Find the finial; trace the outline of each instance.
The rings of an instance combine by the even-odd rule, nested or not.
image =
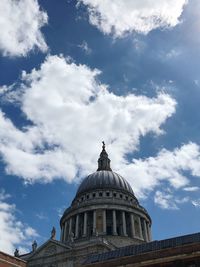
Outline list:
[[[100,156],[98,160],[98,167],[97,171],[107,170],[108,171],[112,171],[110,167],[110,158],[109,160],[108,155],[105,149],[105,143],[106,142],[102,141],[102,153],[101,151]]]

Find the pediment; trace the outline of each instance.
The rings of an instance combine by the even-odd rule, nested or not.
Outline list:
[[[28,256],[28,260],[32,260],[43,257],[47,257],[49,256],[58,254],[64,252],[69,251],[71,248],[63,243],[62,243],[59,241],[53,240],[51,239],[49,240],[39,247],[37,249],[35,252],[31,253],[29,257]]]

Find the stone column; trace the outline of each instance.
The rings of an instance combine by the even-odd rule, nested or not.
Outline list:
[[[112,211],[113,219],[113,235],[117,235],[117,231],[116,218],[116,211],[114,210]]]
[[[106,230],[106,210],[103,210],[103,232],[105,235],[107,231]]]
[[[139,223],[139,236],[142,240],[143,239],[142,230],[141,224],[141,220],[139,216],[138,218],[140,219],[138,219]]]
[[[63,229],[64,227],[63,232],[63,240],[64,242],[67,241],[67,221],[65,221],[64,225]]]
[[[135,237],[135,229],[134,216],[132,212],[130,215],[131,225],[132,238],[133,237]]]
[[[123,232],[124,236],[127,236],[126,226],[126,222],[125,213],[126,212],[122,211],[122,218],[123,228]]]
[[[150,243],[152,241],[151,230],[151,228],[149,222],[147,222],[147,226],[148,236]]]
[[[76,219],[75,232],[75,238],[78,238],[79,230],[79,214],[76,215]]]
[[[62,243],[64,240],[64,225],[63,223],[61,230],[61,234],[60,239]]]
[[[72,218],[70,218],[69,221],[69,230],[68,237],[70,237],[72,230]]]
[[[93,235],[96,235],[96,210],[94,210],[93,213]]]
[[[144,218],[143,222],[144,228],[144,240],[148,242],[148,237],[147,228],[146,221]]]
[[[83,237],[86,237],[87,235],[87,212],[85,212],[84,215],[84,219],[83,232]]]

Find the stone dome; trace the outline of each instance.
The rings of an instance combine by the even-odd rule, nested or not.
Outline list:
[[[134,194],[132,189],[130,185],[123,177],[116,173],[112,171],[111,167],[110,166],[110,160],[107,153],[105,149],[105,144],[103,141],[102,153],[101,151],[100,156],[98,160],[98,167],[97,171],[91,174],[84,179],[80,185],[77,191],[76,197],[83,193],[89,192],[94,190],[109,189],[119,190],[125,193],[128,193],[134,196]]]
[[[67,244],[72,244],[80,246],[86,244],[91,241],[94,244],[106,243],[111,249],[122,246],[133,244],[139,244],[143,242],[147,242],[151,240],[151,219],[147,211],[141,206],[136,198],[130,185],[122,176],[112,171],[110,164],[110,160],[106,151],[104,141],[98,162],[98,166],[97,171],[89,175],[82,181],[72,202],[70,207],[66,209],[60,221],[61,229],[61,241]]]
[[[91,174],[84,179],[80,185],[77,191],[77,196],[83,193],[84,193],[99,189],[111,189],[123,191],[132,195],[134,195],[133,191],[130,185],[123,177],[116,173],[110,170],[100,170]]]

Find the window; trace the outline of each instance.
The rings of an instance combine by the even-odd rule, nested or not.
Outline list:
[[[95,192],[94,194],[93,192],[93,198],[97,197],[96,196]]]
[[[116,197],[118,195],[115,193],[113,193],[113,196]]]
[[[123,197],[123,195],[121,193],[120,196],[121,200]]]
[[[89,199],[89,195],[87,195],[87,199]]]
[[[126,200],[128,200],[128,196],[126,196]]]
[[[99,197],[103,197],[101,196],[103,195],[101,191],[99,194]]]
[[[108,192],[106,192],[106,196],[109,197],[110,195],[110,193]]]

